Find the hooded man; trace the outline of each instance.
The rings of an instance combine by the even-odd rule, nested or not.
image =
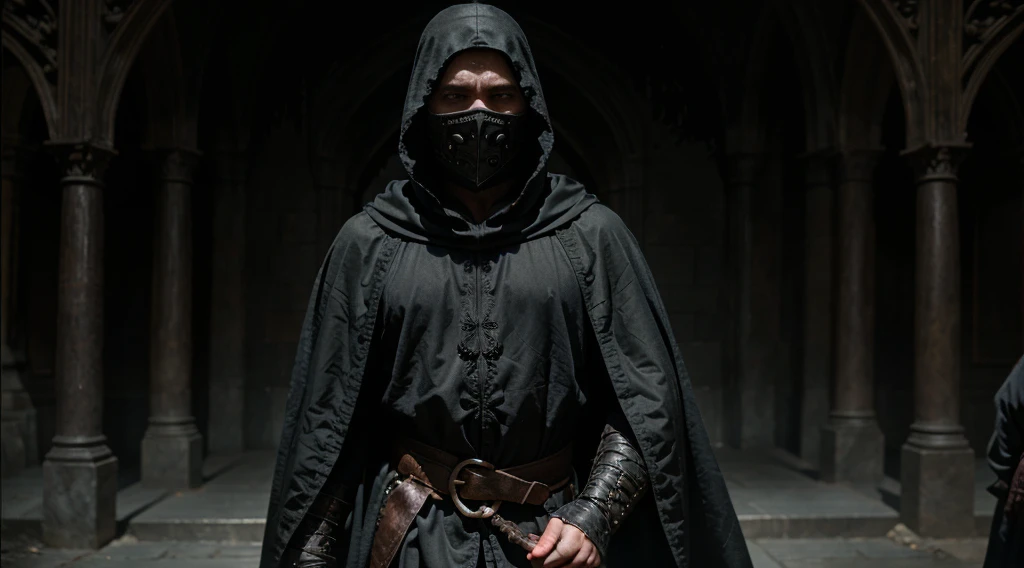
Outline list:
[[[1021,357],[994,397],[996,414],[995,426],[988,448],[988,462],[997,479],[989,488],[989,492],[998,498],[993,517],[984,568],[1009,568],[1024,565],[1024,467],[1024,357]]]
[[[402,118],[399,151],[409,179],[395,182],[341,228],[317,276],[300,339],[271,495],[261,566],[440,567],[512,566],[751,566],[749,555],[652,276],[637,243],[620,219],[577,182],[545,170],[553,145],[552,125],[529,46],[519,25],[506,13],[485,4],[468,4],[444,9],[427,26],[419,42]]]

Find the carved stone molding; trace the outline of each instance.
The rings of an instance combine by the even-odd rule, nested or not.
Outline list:
[[[996,27],[1003,21],[1009,18],[1018,10],[1024,10],[1024,0],[975,0],[967,7],[964,19],[964,48],[966,52],[973,44],[983,42],[988,31]]]
[[[220,151],[216,151],[208,155],[208,159],[212,167],[214,179],[232,183],[241,183],[245,181],[247,177],[249,164],[247,156],[242,152]]]
[[[833,182],[833,177],[836,169],[838,154],[832,149],[828,150],[810,153],[798,156],[804,167],[806,187],[809,190],[820,187],[830,187]]]
[[[916,33],[918,26],[917,18],[918,12],[918,0],[890,0],[897,12],[902,18],[908,30],[912,33]]]
[[[57,58],[57,18],[55,10],[47,0],[5,0],[3,4],[2,20],[4,29],[22,40],[26,49],[36,61],[50,83],[56,84]]]
[[[764,155],[759,153],[749,152],[729,153],[726,158],[727,176],[727,183],[731,185],[748,185],[755,182],[764,163]]]
[[[841,151],[839,155],[838,175],[840,183],[851,181],[872,181],[875,168],[882,153],[882,148],[869,148],[868,149],[846,150]]]
[[[951,144],[947,145],[925,145],[918,148],[903,152],[913,170],[917,183],[921,183],[943,179],[955,181],[957,169],[971,147],[965,144]]]
[[[153,155],[158,162],[160,181],[193,184],[193,174],[199,162],[200,155],[198,151],[176,148],[178,149],[168,149],[152,150]]]
[[[107,166],[116,153],[113,148],[84,143],[48,143],[47,147],[57,156],[64,179],[82,182],[101,183]]]
[[[122,20],[127,12],[129,11],[134,3],[134,0],[105,0],[105,6],[103,18],[105,27],[108,33],[113,31]]]

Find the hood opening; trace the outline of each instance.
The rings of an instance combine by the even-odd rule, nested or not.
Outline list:
[[[396,227],[421,240],[438,239],[454,241],[469,239],[477,242],[520,238],[551,222],[584,201],[590,205],[589,195],[578,183],[558,181],[556,192],[546,168],[554,143],[553,128],[533,57],[523,31],[511,16],[496,7],[475,3],[455,5],[441,11],[428,23],[419,40],[405,101],[399,138],[399,157],[409,177],[408,181],[394,182],[365,209],[381,224]],[[508,60],[528,105],[530,140],[517,160],[524,160],[515,166],[522,170],[522,188],[510,191],[487,220],[477,225],[465,206],[456,198],[447,196],[441,188],[440,164],[436,163],[427,142],[426,105],[446,67],[454,56],[469,49],[488,49],[498,51]]]

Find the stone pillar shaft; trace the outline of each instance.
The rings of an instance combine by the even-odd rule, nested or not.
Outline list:
[[[727,220],[727,251],[730,289],[731,337],[726,352],[726,368],[730,369],[725,404],[731,407],[727,410],[725,437],[734,447],[748,447],[760,445],[765,440],[771,442],[774,432],[764,430],[764,415],[771,412],[774,404],[765,404],[757,385],[759,371],[753,336],[753,304],[752,291],[753,259],[751,195],[763,162],[762,155],[754,153],[739,153],[728,156],[726,198]]]
[[[917,179],[916,260],[914,419],[909,437],[902,450],[902,472],[901,515],[912,530],[929,537],[956,537],[973,534],[974,476],[974,456],[963,433],[959,415],[961,338],[961,318],[959,248],[955,170],[966,148],[925,146],[910,153]]]
[[[917,179],[917,216],[915,280],[915,418],[908,443],[922,447],[941,448],[967,447],[960,420],[959,398],[961,353],[961,318],[959,240],[956,168],[961,158],[959,149],[941,148],[927,148],[919,159]]]
[[[43,539],[51,546],[71,548],[98,548],[112,539],[115,533],[115,508],[117,485],[117,461],[107,446],[102,430],[103,404],[103,252],[104,234],[102,170],[112,154],[112,150],[79,144],[59,148],[66,162],[62,201],[58,296],[58,324],[56,366],[57,418],[53,445],[44,462],[43,515]]]
[[[832,416],[847,418],[874,418],[873,393],[873,307],[869,302],[873,282],[868,281],[871,237],[873,230],[873,170],[878,156],[873,154],[844,155],[841,181],[839,187],[838,243],[839,247],[835,386]]]
[[[191,335],[192,307],[192,233],[190,180],[172,178],[166,170],[157,189],[152,301],[151,388],[151,417],[155,419],[173,418],[191,415],[191,387],[190,383],[192,354]]]
[[[820,154],[805,156],[806,175],[805,212],[805,254],[803,334],[803,384],[801,396],[801,457],[814,465],[820,460],[820,432],[828,417],[830,406],[829,396],[832,372],[832,346],[833,326],[832,305],[833,269],[833,228],[834,204],[831,156]]]
[[[843,481],[871,483],[882,481],[884,468],[884,438],[875,418],[873,390],[873,315],[871,270],[873,234],[873,172],[880,152],[873,150],[843,152],[840,158],[838,189],[837,260],[837,281],[834,382],[832,392],[832,407],[828,423],[822,431],[822,478],[831,482]]]
[[[201,483],[202,443],[191,408],[192,326],[192,244],[191,199],[192,172],[197,156],[189,151],[173,150],[161,154],[161,171],[157,191],[157,221],[155,225],[152,306],[150,420],[142,445],[142,482],[149,486],[176,489],[196,487]]]
[[[244,450],[245,366],[245,285],[244,278],[246,201],[244,191],[246,160],[243,153],[220,152],[212,157],[214,173],[213,249],[210,334],[210,385],[209,448],[211,453],[236,453]]]

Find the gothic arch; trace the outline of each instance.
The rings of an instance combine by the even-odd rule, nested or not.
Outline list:
[[[40,105],[37,91],[28,72],[19,62],[15,62],[4,69],[4,83],[2,107],[4,111],[0,117],[0,129],[6,142],[38,144],[43,138],[36,138],[40,116],[44,114],[44,110]],[[41,120],[46,120],[44,115]]]
[[[1007,152],[1019,152],[1024,143],[1024,103],[1014,91],[1013,87],[998,65],[990,70],[976,97],[978,103],[994,106],[999,110],[995,113],[1005,118],[1001,123],[1006,136],[1005,140]],[[973,104],[972,111],[976,108]]]
[[[982,85],[1001,56],[1024,32],[1024,5],[1017,5],[1008,17],[997,19],[989,29],[981,31],[979,41],[970,46],[965,52],[962,68],[962,79],[964,91],[961,103],[961,129],[966,129],[968,119],[975,100]],[[981,6],[984,0],[975,0],[966,12],[965,21],[969,22],[974,13],[985,8]]]
[[[15,57],[24,69],[39,99],[47,125],[49,136],[54,137],[57,131],[58,113],[55,94],[57,55],[53,46],[56,22],[56,15],[47,3],[41,2],[38,7],[42,12],[31,19],[20,17],[15,6],[5,2],[2,19],[3,28],[0,32],[0,42],[5,50]],[[34,21],[35,25],[29,24]]]
[[[892,88],[894,79],[885,46],[866,14],[860,10],[854,10],[850,38],[846,46],[839,98],[837,144],[838,149],[864,149],[880,147],[882,138],[882,123],[889,94]],[[864,64],[875,61],[875,65]]]
[[[99,80],[96,93],[99,111],[95,122],[98,132],[94,133],[98,140],[112,145],[118,104],[125,80],[152,29],[163,14],[170,7],[172,0],[139,0],[127,11],[115,29],[99,66]]]
[[[733,128],[727,132],[726,146],[730,153],[752,153],[763,149],[766,143],[765,138],[764,117],[761,109],[764,90],[768,81],[768,72],[771,68],[770,63],[777,58],[774,42],[779,25],[774,10],[765,9],[757,21],[743,67],[741,84],[742,96],[738,102],[739,106],[735,113],[726,112],[727,116],[734,115]]]
[[[146,102],[146,145],[155,148],[178,148],[195,150],[197,146],[197,128],[200,81],[202,70],[189,68],[182,56],[182,39],[178,32],[177,21],[174,12],[169,10],[152,29],[139,56],[140,69],[144,75]]]
[[[858,0],[858,2],[879,32],[879,36],[887,50],[897,85],[899,86],[906,117],[906,133],[907,147],[915,147],[924,142],[929,134],[926,130],[925,101],[927,85],[921,63],[917,57],[915,43],[899,10],[889,0]]]
[[[809,4],[802,9],[792,2],[776,2],[775,6],[780,18],[779,22],[792,43],[796,66],[799,70],[805,110],[805,145],[808,152],[823,150],[834,144],[835,128],[835,82],[831,67],[833,46],[824,35],[824,27],[815,4]]]

